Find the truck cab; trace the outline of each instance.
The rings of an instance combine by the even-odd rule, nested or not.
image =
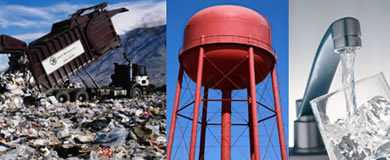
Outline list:
[[[146,87],[149,86],[149,78],[147,74],[146,66],[144,65],[134,64],[130,64],[133,66],[129,68],[133,69],[132,70],[133,74],[132,75],[134,83],[142,87]]]
[[[138,96],[145,92],[150,85],[149,78],[146,68],[144,65],[136,64],[137,63],[122,64],[114,63],[114,72],[112,76],[111,77],[112,82],[111,82],[110,86],[115,87],[120,87],[128,90],[129,92],[130,97]]]

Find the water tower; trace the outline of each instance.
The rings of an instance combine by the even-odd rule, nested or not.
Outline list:
[[[277,128],[280,153],[281,159],[287,160],[286,148],[285,141],[277,79],[277,75],[275,67],[276,58],[271,45],[271,30],[266,18],[255,11],[244,7],[229,5],[223,5],[219,6],[215,6],[204,9],[195,14],[189,21],[184,32],[184,40],[181,52],[179,56],[180,64],[175,98],[172,111],[169,133],[169,137],[167,149],[167,160],[172,160],[172,148],[174,143],[177,119],[183,109],[192,105],[193,108],[191,116],[180,116],[192,122],[190,135],[184,135],[189,137],[188,155],[180,158],[183,159],[195,160],[196,156],[203,160],[207,153],[206,140],[206,128],[211,125],[220,125],[220,158],[224,160],[231,160],[231,140],[232,126],[239,125],[244,125],[249,127],[249,156],[251,160],[260,160],[260,152],[258,124],[265,120],[275,119]],[[262,106],[257,98],[256,85],[263,81],[268,75],[271,78],[274,108],[264,106],[273,111],[274,115],[265,119],[258,120],[258,108]],[[247,115],[248,123],[239,124],[232,121],[232,102],[239,101],[247,104],[247,109],[241,105],[240,107],[247,110]],[[195,92],[192,102],[181,106],[181,102],[180,98],[183,90],[183,78],[186,74],[193,83]],[[213,101],[219,101],[221,106],[220,113],[220,123],[216,124],[212,124],[207,121],[208,104]],[[234,99],[232,92],[238,90],[245,90],[245,99]],[[221,97],[215,98],[210,97],[209,90],[216,90],[221,93]],[[202,105],[202,110],[201,121],[199,111]],[[200,137],[198,137],[198,127],[200,124]],[[203,97],[201,95],[203,87]]]

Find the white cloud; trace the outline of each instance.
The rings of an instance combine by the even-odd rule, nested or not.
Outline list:
[[[86,7],[91,6],[91,4],[76,4],[62,3],[58,3],[60,4],[56,4],[52,6],[47,7],[43,8],[49,11],[49,12],[56,13],[66,13],[68,15],[72,14],[75,11],[81,8],[85,8]]]
[[[166,2],[164,1],[157,2],[153,1],[141,1],[137,2],[123,2],[109,5],[109,9],[124,7],[130,10],[126,12],[113,17],[112,19],[115,28],[118,34],[122,34],[130,30],[140,27],[149,27],[161,25],[166,23]]]
[[[6,6],[1,6],[2,8],[0,11],[0,27],[3,28],[13,27],[28,28],[42,28],[42,25],[46,27],[51,25],[55,20],[59,18],[59,14],[54,14],[55,12],[53,11],[55,6],[41,7],[34,7],[19,5],[4,5]],[[64,14],[65,12],[61,13]]]
[[[14,37],[20,39],[24,41],[29,41],[34,40],[44,35],[45,34],[47,33],[43,32],[36,32],[34,33],[30,33],[22,34],[14,35]]]
[[[3,72],[8,69],[9,65],[8,64],[8,55],[0,54],[0,72]]]
[[[1,10],[8,11],[12,11],[12,12],[8,14],[13,14],[17,13],[17,14],[22,13],[25,15],[23,16],[33,17],[35,16],[40,17],[46,19],[50,19],[51,17],[51,15],[45,9],[29,7],[28,6],[16,5],[7,5]]]

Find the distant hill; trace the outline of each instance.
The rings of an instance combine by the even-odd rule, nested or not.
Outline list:
[[[147,70],[151,80],[151,83],[157,86],[161,86],[165,85],[166,75],[165,62],[166,64],[166,25],[160,26],[139,28],[132,30],[121,36],[121,46],[118,48],[113,50],[106,54],[98,60],[84,68],[79,72],[79,76],[83,77],[92,87],[92,84],[85,72],[86,71],[92,75],[97,83],[102,86],[107,85],[111,82],[111,75],[114,70],[114,63],[127,64],[127,62],[123,54],[126,50],[128,57],[133,59],[133,62],[140,64],[146,65]],[[71,77],[73,81],[80,82],[80,78],[75,75]]]

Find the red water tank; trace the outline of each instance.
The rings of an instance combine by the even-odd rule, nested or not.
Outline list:
[[[267,74],[271,72],[275,64],[276,59],[271,46],[271,33],[269,24],[266,18],[255,11],[244,7],[229,5],[221,5],[204,9],[195,14],[189,21],[185,29],[184,41],[180,57],[180,62],[191,79],[195,81],[197,72],[197,62],[200,46],[204,49],[205,62],[204,60],[202,85],[209,88],[224,89],[238,89],[247,88],[249,83],[248,60],[248,51],[251,46],[254,51],[255,66],[256,72],[255,76],[257,84],[265,78]],[[221,78],[225,76],[229,78]]]
[[[232,125],[249,126],[249,152],[251,160],[260,160],[260,145],[259,140],[261,136],[258,131],[259,123],[270,118],[268,117],[258,119],[258,115],[257,108],[262,106],[262,101],[258,101],[256,84],[264,80],[268,74],[272,82],[272,88],[274,104],[274,108],[273,112],[277,122],[281,157],[282,160],[287,160],[287,152],[285,144],[283,124],[280,103],[280,98],[277,77],[277,73],[275,67],[276,59],[271,46],[271,32],[269,24],[265,18],[255,11],[241,6],[223,5],[206,8],[200,11],[191,18],[185,28],[182,50],[179,56],[180,64],[175,96],[173,104],[168,144],[167,145],[167,159],[171,160],[176,127],[176,118],[180,116],[192,121],[191,134],[188,155],[188,160],[195,160],[196,156],[200,159],[207,159],[206,152],[207,127],[213,125],[221,125],[220,148],[221,154],[220,159],[225,160],[230,160],[232,148]],[[242,102],[248,104],[248,123],[234,122],[232,119],[232,110],[233,102]],[[189,96],[194,98],[193,102],[188,103],[184,103],[180,100],[183,88],[183,83],[184,71],[195,83],[195,95],[191,90],[190,83],[186,89],[190,90],[189,94],[184,93],[183,97]],[[208,112],[208,106],[209,102],[220,102],[221,106],[221,113],[220,122],[214,123],[207,118]],[[247,97],[243,99],[235,99],[232,94],[234,89],[245,89],[247,93]],[[181,110],[193,105],[192,116],[183,116]],[[199,111],[202,107],[202,119],[199,123]],[[200,138],[198,138],[198,124],[201,124]],[[199,142],[199,154],[196,153],[198,140]],[[214,93],[222,93],[221,97]],[[269,141],[274,137],[269,135]],[[200,96],[203,90],[203,97]],[[264,88],[265,91],[270,89]],[[238,107],[242,107],[241,103]]]

